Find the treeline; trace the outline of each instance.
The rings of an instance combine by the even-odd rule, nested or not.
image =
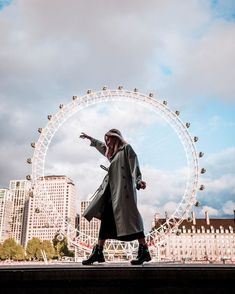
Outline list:
[[[31,261],[40,261],[45,259],[49,260],[54,259],[60,259],[65,256],[72,257],[74,256],[74,251],[69,250],[67,240],[65,237],[63,240],[58,240],[57,234],[52,241],[48,240],[41,240],[35,237],[28,241],[26,248],[16,243],[16,241],[12,238],[6,239],[0,246],[0,260],[5,260],[22,261],[26,260]]]

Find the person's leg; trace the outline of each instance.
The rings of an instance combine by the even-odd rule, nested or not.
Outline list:
[[[139,244],[143,245],[147,245],[146,244],[145,238],[140,238],[142,239],[138,239]]]
[[[98,245],[101,247],[103,247],[105,243],[106,240],[104,239],[98,239]]]
[[[94,263],[95,262],[102,263],[100,262],[105,262],[104,256],[103,253],[103,247],[105,243],[105,240],[103,239],[98,239],[98,244],[97,244],[94,246],[91,254],[87,260],[83,260],[82,263],[84,265],[89,265]]]
[[[131,264],[134,265],[140,265],[144,263],[142,262],[147,262],[151,260],[151,258],[145,238],[140,238],[139,240],[138,238],[139,245],[137,258],[133,260],[131,260]]]

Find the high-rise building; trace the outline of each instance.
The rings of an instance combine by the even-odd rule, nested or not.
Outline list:
[[[76,197],[75,185],[71,179],[64,175],[52,175],[39,179],[42,181],[38,183],[38,194],[36,190],[29,201],[29,207],[27,231],[26,243],[35,236],[42,240],[52,240],[57,232],[61,230],[63,232],[71,238],[75,237]],[[69,223],[69,226],[66,224]]]
[[[100,220],[93,218],[90,222],[88,221],[82,216],[84,212],[90,203],[90,201],[81,201],[81,205],[80,210],[81,208],[80,215],[80,224],[79,228],[80,234],[79,238],[80,242],[83,242],[88,245],[94,245],[94,239],[97,239],[100,226]]]
[[[2,242],[8,238],[12,237],[11,236],[11,230],[12,216],[13,202],[11,199],[10,194],[8,189],[0,189],[0,242]]]
[[[158,251],[155,253],[158,260],[184,261],[201,262],[216,262],[228,260],[234,263],[235,259],[235,219],[210,219],[208,212],[205,212],[205,218],[196,220],[194,212],[192,215],[192,222],[185,220],[179,226],[176,234],[166,235],[164,242],[158,247]],[[161,226],[166,222],[166,218],[160,218],[157,214],[153,222],[153,227],[157,228]]]
[[[24,245],[25,243],[26,231],[27,222],[28,208],[29,196],[30,182],[26,180],[11,180],[10,183],[9,191],[10,195],[10,198],[13,202],[12,216],[11,227],[11,236],[15,239],[18,244]]]

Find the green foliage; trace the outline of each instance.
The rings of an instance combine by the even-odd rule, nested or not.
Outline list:
[[[26,250],[27,256],[29,260],[43,260],[42,251],[42,249],[45,253],[48,260],[52,259],[52,258],[54,255],[54,249],[52,244],[51,241],[47,240],[43,240],[42,242],[39,238],[35,238],[35,237],[28,241]]]
[[[41,245],[42,250],[44,250],[46,254],[48,260],[52,259],[54,257],[55,253],[55,251],[51,241],[47,240],[43,240],[41,244]]]
[[[39,238],[35,238],[35,237],[28,241],[26,249],[27,257],[30,260],[42,260],[41,247],[41,240]]]
[[[10,239],[6,239],[0,247],[0,258],[1,260],[5,260],[9,259],[11,260],[20,261],[25,259],[25,254],[24,249],[21,245],[17,244],[15,240],[12,238],[8,238]]]
[[[3,244],[0,244],[0,260],[8,260],[20,261],[25,259],[34,261],[39,260],[43,260],[43,256],[42,252],[46,252],[45,253],[47,260],[54,258],[60,258],[64,256],[73,257],[74,253],[68,249],[67,238],[62,238],[64,239],[60,241],[57,239],[58,233],[52,241],[46,240],[41,241],[40,239],[35,237],[28,241],[26,251],[24,249],[21,245],[17,244],[13,238],[10,238],[4,241]]]
[[[13,260],[15,260],[20,261],[25,260],[25,252],[24,248],[20,245],[17,245],[17,249],[15,253],[15,257],[14,255]]]
[[[67,238],[65,237],[61,240],[57,237],[61,234],[57,233],[52,241],[54,246],[55,252],[55,257],[60,258],[64,256],[73,257],[74,257],[74,252],[68,249],[68,245]]]

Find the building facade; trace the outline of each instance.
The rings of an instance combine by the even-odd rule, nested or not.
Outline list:
[[[12,213],[11,224],[11,237],[14,238],[17,243],[23,245],[25,244],[26,235],[27,219],[28,214],[29,196],[30,182],[26,180],[12,180],[11,182],[10,180],[9,191],[10,194],[9,198],[13,203]]]
[[[84,243],[88,245],[93,246],[95,241],[97,241],[100,225],[100,220],[93,218],[90,222],[88,221],[82,216],[84,212],[90,203],[90,201],[81,201],[80,210],[80,216],[79,233],[80,231],[79,239],[81,243]]]
[[[5,240],[11,237],[11,228],[12,218],[13,202],[11,199],[9,191],[9,189],[0,189],[0,243],[1,243]]]
[[[158,246],[156,254],[156,259],[159,261],[170,260],[168,261],[184,262],[188,261],[195,262],[230,262],[235,262],[235,219],[210,219],[208,214],[206,211],[204,219],[195,219],[195,215],[193,213],[192,222],[184,220],[179,227],[176,234],[167,235],[163,243]],[[159,218],[155,218],[154,223],[156,229],[165,223],[167,219]]]
[[[76,201],[76,192],[75,185],[71,179],[64,175],[53,175],[44,177],[44,182],[42,178],[40,183],[39,181],[38,189],[40,193],[35,192],[35,193],[31,195],[29,202],[29,209],[27,227],[26,243],[34,237],[36,237],[42,240],[52,240],[57,232],[60,231],[66,234],[70,238],[74,238],[75,236]]]

